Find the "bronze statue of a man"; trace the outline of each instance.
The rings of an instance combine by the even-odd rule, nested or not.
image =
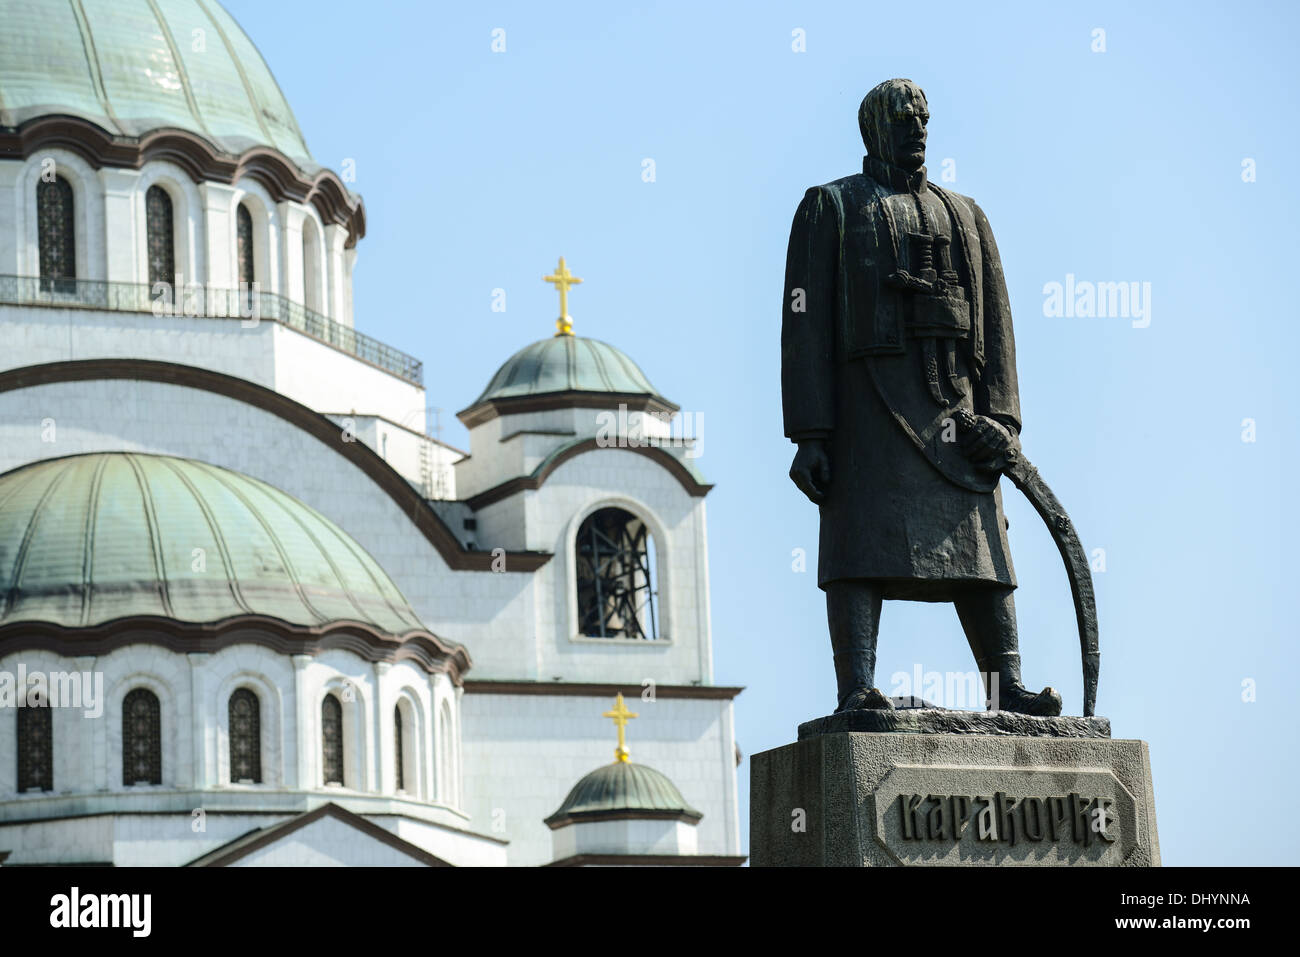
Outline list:
[[[1000,465],[1016,455],[1021,424],[1011,314],[998,251],[986,216],[972,199],[929,183],[924,164],[929,111],[923,90],[909,80],[893,79],[874,87],[862,101],[858,121],[866,149],[862,172],[807,190],[795,216],[788,246],[782,334],[782,379],[785,434],[798,445],[790,478],[821,510],[819,585],[825,591],[839,695],[837,711],[894,707],[873,682],[882,599],[953,602],[980,671],[987,675],[989,698],[1003,710],[1036,715],[1060,715],[1062,697],[1050,687],[1035,695],[1022,685],[1013,592],[1016,586],[998,483]]]

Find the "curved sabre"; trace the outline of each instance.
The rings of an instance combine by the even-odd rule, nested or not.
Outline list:
[[[1090,566],[1082,545],[1066,511],[1033,465],[1017,449],[1011,449],[997,468],[1019,488],[1046,523],[1065,564],[1074,602],[1081,649],[1084,695],[1083,716],[1094,716],[1099,672],[1099,647],[1097,613]],[[969,431],[976,423],[975,415],[966,410],[960,410],[953,415],[962,431]]]

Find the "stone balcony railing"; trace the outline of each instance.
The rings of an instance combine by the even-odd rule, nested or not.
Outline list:
[[[175,303],[169,287],[165,292],[144,284],[75,279],[56,279],[0,275],[0,304],[141,313],[174,318],[212,318],[250,321],[255,319],[276,322],[380,368],[419,387],[423,384],[422,361],[277,294],[248,289],[218,289],[196,285],[185,287]]]

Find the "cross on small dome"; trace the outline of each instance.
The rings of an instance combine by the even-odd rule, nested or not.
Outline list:
[[[561,256],[555,273],[543,277],[544,281],[554,284],[559,292],[560,302],[560,317],[556,320],[557,328],[556,336],[572,336],[572,321],[567,309],[567,294],[569,286],[582,283],[583,279],[573,276],[566,265],[565,258]]]
[[[638,713],[630,712],[626,707],[621,692],[617,694],[615,707],[611,711],[603,712],[602,717],[611,718],[617,727],[618,737],[618,745],[615,752],[616,761],[625,763],[629,761],[630,755],[626,746],[625,733],[626,724],[631,719],[639,717]]]

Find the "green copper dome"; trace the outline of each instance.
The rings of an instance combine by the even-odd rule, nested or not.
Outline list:
[[[656,391],[640,368],[625,354],[613,346],[597,340],[569,335],[557,335],[531,344],[514,354],[501,366],[474,405],[491,400],[522,397],[568,391],[582,391],[598,393],[640,394],[658,397]]]
[[[558,810],[544,821],[552,829],[571,823],[617,817],[676,818],[694,823],[703,815],[690,806],[670,779],[655,769],[630,762],[617,761],[587,774],[572,789]]]
[[[175,128],[199,135],[219,149],[237,155],[254,146],[272,146],[309,171],[317,170],[288,104],[256,46],[216,0],[0,0],[0,127],[15,127],[35,117],[62,114],[83,118],[118,136],[138,137],[154,129]]]
[[[36,462],[0,476],[0,624],[38,620],[68,627],[91,626],[129,616],[159,616],[179,621],[208,623],[244,615],[262,615],[310,628],[338,621],[359,621],[396,636],[424,627],[389,577],[366,551],[328,518],[264,482],[199,461],[135,453],[96,453]]]

